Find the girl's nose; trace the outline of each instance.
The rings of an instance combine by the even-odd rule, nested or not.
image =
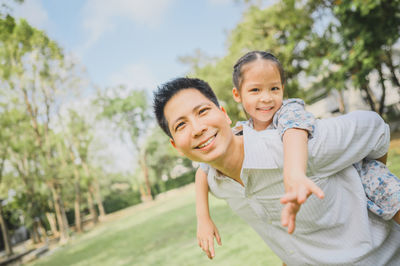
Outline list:
[[[270,102],[272,100],[271,95],[269,92],[265,91],[261,94],[261,101],[268,102]]]

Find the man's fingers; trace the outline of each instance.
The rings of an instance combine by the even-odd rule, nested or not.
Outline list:
[[[288,220],[290,209],[290,207],[288,203],[287,206],[286,204],[282,211],[281,218],[281,222],[282,226],[286,227],[288,226],[288,222],[289,218]]]
[[[295,226],[295,222],[296,216],[297,215],[293,214],[291,216],[290,214],[288,228],[288,233],[291,234],[294,232]]]
[[[311,194],[306,187],[301,187],[301,188],[298,194],[297,201],[298,204],[302,204],[306,201],[307,197]]]
[[[311,182],[310,188],[311,192],[317,196],[317,197],[321,199],[324,198],[324,193],[315,183]]]
[[[210,253],[212,258],[215,256],[214,244],[214,240],[212,236],[210,239],[208,239]]]
[[[221,238],[217,229],[215,229],[215,233],[214,234],[217,242],[221,247],[222,243]]]
[[[284,196],[281,197],[280,202],[283,204],[288,204],[286,203],[297,201],[297,197],[296,193],[288,192],[290,193],[285,193]]]
[[[209,250],[208,242],[207,240],[203,240],[202,243],[202,248],[203,250],[210,259],[212,258],[211,255],[210,251]]]

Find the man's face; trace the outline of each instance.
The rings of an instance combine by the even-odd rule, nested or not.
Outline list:
[[[171,143],[178,151],[193,161],[208,162],[216,161],[222,159],[233,138],[233,134],[229,126],[231,121],[223,109],[218,107],[200,92],[195,89],[184,89],[179,92],[170,99],[165,106],[164,113],[172,136]]]

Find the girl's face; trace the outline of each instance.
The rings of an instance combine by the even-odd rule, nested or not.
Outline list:
[[[249,114],[253,121],[254,130],[264,130],[272,123],[273,117],[277,110],[281,107],[283,99],[283,92],[284,88],[282,84],[278,68],[275,63],[268,60],[260,59],[246,64],[242,68],[242,80],[240,88],[233,88],[233,95],[236,102],[241,102],[245,111]]]

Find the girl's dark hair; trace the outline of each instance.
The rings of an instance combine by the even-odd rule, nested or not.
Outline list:
[[[285,77],[283,68],[281,64],[277,58],[272,54],[268,52],[262,51],[252,51],[247,53],[238,60],[234,66],[233,73],[233,78],[232,76],[234,86],[239,90],[240,90],[241,81],[242,75],[242,67],[246,64],[254,61],[259,59],[263,59],[271,61],[276,64],[277,67],[279,71],[282,84],[286,83],[285,82]]]

